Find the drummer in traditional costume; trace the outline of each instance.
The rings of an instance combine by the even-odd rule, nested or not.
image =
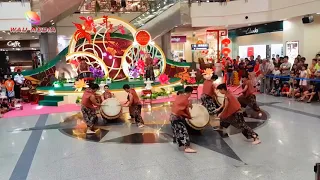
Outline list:
[[[142,107],[141,102],[138,95],[134,89],[132,88],[127,84],[126,83],[123,87],[124,90],[128,93],[127,100],[127,101],[123,106],[127,107],[132,108],[132,112],[131,112],[135,121],[139,128],[145,127],[144,126],[144,122],[141,115],[141,111]]]
[[[215,91],[216,91],[215,85],[213,84],[216,79],[217,81],[218,77],[217,75],[212,75],[210,80],[206,79],[203,84],[203,93],[201,96],[201,101],[203,106],[208,110],[209,114],[210,115],[214,115],[216,111],[214,111],[218,108],[218,104],[216,102],[217,95]]]
[[[104,92],[102,96],[102,101],[103,101],[110,98],[114,97],[114,96],[113,92],[112,94],[109,88],[109,85],[105,85],[104,88],[105,91]]]
[[[242,75],[243,84],[237,87],[234,91],[234,92],[241,87],[242,87],[242,91],[238,94],[243,94],[237,98],[240,103],[242,108],[246,108],[248,106],[254,110],[255,111],[260,111],[260,109],[258,105],[257,106],[256,98],[255,94],[256,90],[254,87],[252,80],[251,81],[248,77],[248,75],[244,75],[243,77]]]
[[[170,117],[171,125],[173,131],[173,135],[174,141],[178,143],[179,147],[184,146],[185,150],[183,150],[187,153],[194,153],[197,151],[190,148],[190,139],[188,131],[186,125],[186,118],[191,120],[191,115],[189,110],[190,106],[189,99],[193,90],[193,88],[189,86],[188,85],[185,89],[184,93],[181,93],[178,95],[176,97],[171,110],[172,110]]]
[[[228,92],[226,84],[220,84],[217,88],[220,92],[220,93],[225,95],[224,104],[220,107],[223,111],[217,116],[220,118],[221,124],[222,127],[226,128],[230,125],[242,130],[242,134],[248,139],[253,139],[253,140],[252,144],[257,144],[261,143],[260,139],[258,138],[258,134],[253,131],[248,125],[246,125],[243,114],[241,110],[241,106],[239,102],[235,96],[229,91]]]
[[[94,126],[97,122],[98,121],[98,117],[95,110],[101,106],[97,101],[96,96],[96,91],[99,90],[99,85],[95,84],[90,84],[89,88],[87,88],[83,94],[81,104],[81,111],[83,115],[83,117],[87,125],[87,133],[95,133],[94,130]]]

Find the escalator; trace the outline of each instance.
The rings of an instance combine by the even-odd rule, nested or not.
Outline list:
[[[188,3],[181,0],[165,0],[160,2],[154,7],[143,13],[131,21],[130,20],[130,24],[134,25],[138,29],[142,29],[146,30],[150,33],[152,38],[155,39],[159,37],[168,32],[176,26],[183,25],[191,23],[189,5]]]

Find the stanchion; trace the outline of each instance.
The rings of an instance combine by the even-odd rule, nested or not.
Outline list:
[[[316,163],[314,167],[315,176],[315,180],[320,180],[320,163]]]

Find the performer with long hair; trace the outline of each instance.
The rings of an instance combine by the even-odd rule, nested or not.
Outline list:
[[[195,150],[190,148],[190,139],[188,131],[186,125],[186,118],[191,119],[191,115],[189,109],[190,106],[189,99],[193,90],[193,88],[189,86],[188,85],[185,89],[184,93],[179,92],[179,95],[177,95],[173,104],[171,110],[172,111],[170,117],[171,126],[173,131],[173,135],[174,141],[178,143],[179,147],[184,146],[184,152],[189,153],[194,153],[197,151]]]
[[[99,90],[99,85],[95,84],[90,84],[83,94],[81,104],[81,111],[83,115],[83,117],[87,125],[87,132],[88,134],[92,133],[96,133],[94,131],[94,126],[97,122],[98,121],[98,117],[95,110],[101,106],[101,104],[97,102],[96,95],[96,91]]]
[[[257,144],[261,143],[257,133],[252,130],[245,122],[243,114],[241,110],[241,106],[239,102],[236,98],[231,92],[227,90],[227,88],[226,84],[220,84],[217,88],[220,92],[220,93],[225,95],[225,97],[224,104],[220,107],[223,111],[217,116],[220,118],[221,124],[222,127],[227,128],[231,125],[237,128],[242,130],[242,134],[248,139],[253,139],[252,145],[253,144]]]
[[[128,93],[127,100],[127,101],[123,106],[127,107],[132,108],[132,114],[139,128],[145,127],[144,126],[144,122],[141,115],[141,111],[142,107],[141,102],[138,95],[135,90],[136,89],[130,88],[131,87],[127,84],[125,84],[124,86],[123,84],[123,89]]]

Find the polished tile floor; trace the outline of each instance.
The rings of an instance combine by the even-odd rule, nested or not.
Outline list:
[[[147,125],[143,130],[139,129],[128,121],[117,121],[106,125],[101,122],[99,132],[93,136],[86,136],[77,129],[80,125],[77,120],[79,116],[78,112],[63,113],[5,119],[0,119],[0,180],[85,180],[89,179],[98,180],[190,180],[254,180],[258,179],[269,180],[305,180],[314,179],[313,167],[316,162],[320,162],[320,143],[318,135],[320,127],[320,104],[303,104],[291,100],[262,95],[256,96],[264,112],[263,119],[248,118],[246,119],[261,137],[262,144],[255,146],[245,140],[242,134],[233,129],[229,129],[229,137],[222,137],[209,126],[202,131],[202,135],[197,132],[192,132],[191,138],[193,147],[198,150],[198,154],[186,154],[182,152],[172,143],[170,126],[167,121],[170,111],[168,106],[156,107],[150,110],[146,109],[143,113]]]

